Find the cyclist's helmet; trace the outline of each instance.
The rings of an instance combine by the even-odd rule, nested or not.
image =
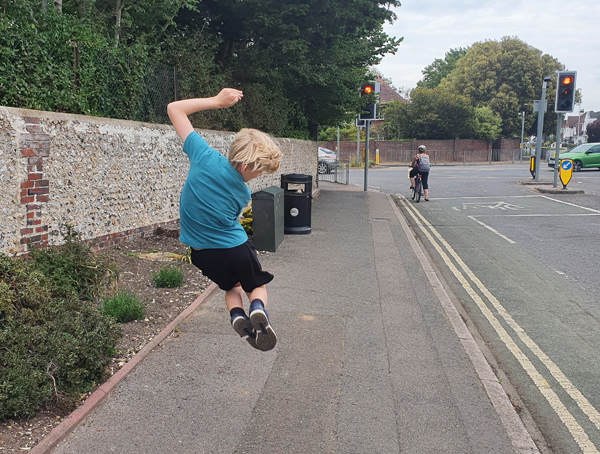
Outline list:
[[[418,147],[418,151],[419,153],[424,152],[426,151],[426,147],[423,145],[421,145]]]

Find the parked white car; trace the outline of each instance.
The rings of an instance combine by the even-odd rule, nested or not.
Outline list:
[[[319,146],[318,151],[318,164],[317,168],[318,174],[323,174],[332,173],[335,169],[337,165],[337,156],[335,152],[325,148]]]

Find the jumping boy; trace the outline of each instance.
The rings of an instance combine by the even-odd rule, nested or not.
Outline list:
[[[191,257],[192,263],[225,292],[225,302],[231,316],[231,324],[235,331],[257,349],[267,351],[275,347],[277,339],[266,312],[267,294],[265,285],[273,279],[273,275],[262,270],[255,249],[238,220],[240,213],[250,200],[251,192],[245,183],[266,173],[278,171],[282,155],[277,146],[267,134],[253,129],[243,129],[237,133],[229,149],[227,159],[211,147],[195,132],[187,115],[200,111],[231,107],[243,98],[243,93],[237,89],[225,88],[215,97],[190,99],[172,102],[167,107],[167,111],[176,132],[184,142],[183,149],[190,161],[190,168],[180,196],[180,241],[192,248]],[[251,303],[248,318],[243,307],[243,295],[244,291]]]

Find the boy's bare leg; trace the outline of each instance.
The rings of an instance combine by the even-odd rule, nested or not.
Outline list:
[[[243,298],[242,300],[243,291],[239,283],[230,290],[226,291],[225,296],[225,301],[228,311],[230,311],[234,308],[239,308],[243,309]]]
[[[268,297],[267,294],[266,288],[263,284],[263,286],[255,288],[252,292],[246,294],[250,302],[255,301],[253,300],[258,299],[262,301],[264,306],[266,306]]]
[[[256,334],[252,325],[243,308],[243,299],[242,301],[243,291],[241,286],[238,282],[238,284],[225,293],[225,300],[227,308],[230,312],[231,316],[231,323],[233,328],[242,338],[247,340],[254,348],[257,348],[256,341]]]

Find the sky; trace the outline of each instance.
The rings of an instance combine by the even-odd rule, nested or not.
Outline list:
[[[499,40],[505,36],[517,37],[526,43],[554,57],[569,70],[577,71],[576,85],[582,92],[581,109],[600,112],[600,0],[525,0],[401,0],[402,6],[394,9],[397,17],[393,24],[386,24],[383,29],[389,36],[404,37],[395,55],[387,55],[377,67],[384,77],[391,79],[396,88],[414,88],[423,75],[422,70],[436,59],[443,59],[450,49],[470,47],[473,43],[488,40]]]

